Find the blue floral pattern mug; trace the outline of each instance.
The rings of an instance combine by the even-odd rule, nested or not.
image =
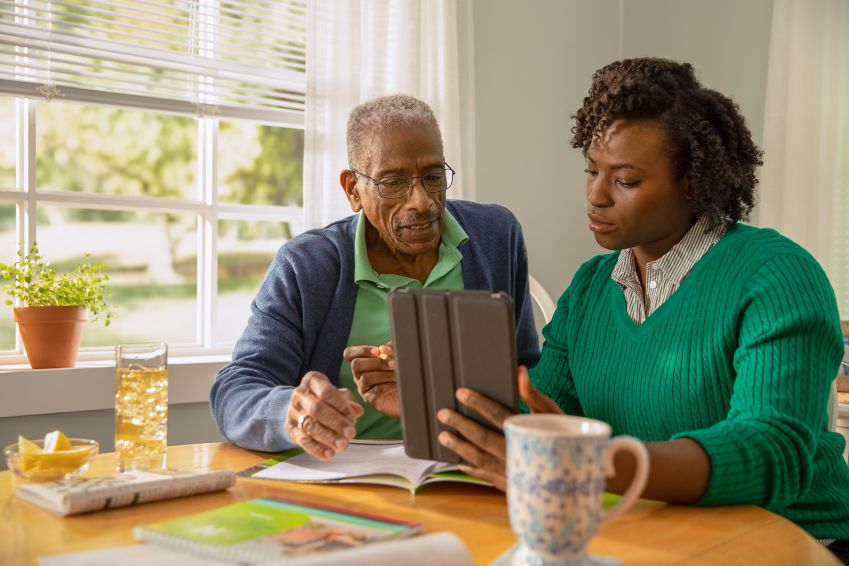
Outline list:
[[[533,414],[509,416],[504,425],[507,448],[507,493],[511,526],[518,539],[518,548],[513,558],[513,566],[582,566],[591,564],[585,547],[601,525],[627,509],[644,489],[648,472],[648,455],[644,446],[639,440],[626,436],[611,437],[611,427],[602,421],[558,414]],[[634,456],[637,464],[633,481],[619,502],[606,512],[602,512],[602,497],[607,477],[613,475],[613,455],[620,450],[630,451]]]

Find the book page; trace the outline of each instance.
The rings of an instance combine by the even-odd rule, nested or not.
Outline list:
[[[377,564],[402,563],[406,566],[429,566],[435,563],[456,566],[471,566],[472,559],[462,541],[451,532],[436,533],[349,549],[335,551],[296,558],[291,557],[265,562],[263,566],[336,566],[341,563],[347,566],[373,566]],[[147,566],[154,564],[161,566],[233,566],[235,562],[214,560],[149,544],[136,545],[57,555],[39,558],[39,566],[113,566],[118,563],[124,566]]]
[[[403,562],[405,566],[429,566],[434,563],[449,564],[453,566],[471,566],[472,559],[463,542],[452,533],[442,532],[343,550],[335,550],[324,553],[300,557],[289,557],[264,562],[262,566],[336,566],[341,563],[347,566],[373,566],[377,564],[390,564]],[[182,566],[233,566],[236,562],[204,558],[150,544],[138,544],[90,551],[41,557],[38,561],[41,566],[113,566],[118,563],[124,566],[159,566],[163,564],[178,564]]]
[[[422,484],[427,484],[441,482],[460,482],[492,487],[494,487],[492,483],[486,480],[470,475],[458,470],[444,470],[446,471],[436,472],[423,481]]]
[[[440,532],[405,539],[389,541],[354,549],[337,551],[332,553],[282,561],[270,561],[263,566],[336,566],[340,564],[347,566],[373,566],[377,564],[402,564],[406,566],[431,566],[435,564],[444,564],[454,566],[473,566],[472,557],[463,542],[451,532]]]
[[[227,562],[193,556],[189,554],[152,545],[141,544],[137,545],[107,548],[91,551],[78,552],[42,557],[38,559],[39,566],[114,566],[118,563],[122,566],[149,566],[153,564],[160,566],[233,566],[234,562]]]
[[[332,460],[324,461],[304,453],[265,469],[251,476],[258,479],[272,479],[288,481],[331,481],[349,478],[359,478],[363,481],[367,480],[364,476],[375,474],[391,474],[404,478],[413,486],[418,486],[425,477],[434,472],[452,467],[448,464],[427,460],[412,459],[406,455],[402,444],[388,445],[373,445],[351,444],[346,451],[338,453]]]

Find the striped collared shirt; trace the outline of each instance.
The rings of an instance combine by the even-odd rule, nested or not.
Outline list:
[[[639,278],[633,249],[622,250],[612,273],[612,279],[618,283],[623,290],[629,317],[637,324],[641,324],[675,292],[694,266],[716,243],[724,233],[724,226],[706,232],[707,224],[704,218],[699,218],[683,238],[661,257],[646,264],[646,289],[644,294]]]

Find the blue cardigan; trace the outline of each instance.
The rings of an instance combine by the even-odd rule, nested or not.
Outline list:
[[[235,346],[231,363],[220,370],[210,392],[211,411],[222,434],[237,445],[253,450],[280,451],[294,447],[284,427],[291,394],[307,371],[320,371],[338,386],[339,372],[353,319],[357,290],[354,278],[354,244],[357,216],[353,215],[322,228],[305,232],[283,245],[278,252],[251,306],[252,313],[246,328]],[[539,356],[538,342],[528,288],[527,256],[520,225],[512,213],[502,206],[450,200],[445,204],[469,236],[469,240],[457,249],[464,255],[461,263],[465,288],[507,292],[513,298],[517,325],[517,350],[520,363],[533,367]]]

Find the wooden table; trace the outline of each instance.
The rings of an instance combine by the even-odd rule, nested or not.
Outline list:
[[[228,491],[62,518],[13,497],[13,479],[8,471],[0,473],[0,564],[12,566],[33,564],[38,556],[133,544],[132,526],[205,511],[239,500],[273,494],[338,505],[423,522],[426,532],[451,531],[458,535],[470,549],[476,564],[489,564],[513,544],[504,495],[490,488],[457,484],[431,485],[414,497],[409,492],[395,488],[366,485],[314,485],[240,479],[236,486]],[[745,506],[702,509],[640,500],[630,511],[603,528],[590,544],[591,553],[623,557],[625,564],[768,564],[772,565],[837,564],[831,553],[792,523],[761,508]],[[267,455],[245,451],[225,442],[168,447],[168,467],[183,469],[230,469],[240,470],[266,459]],[[104,475],[114,468],[114,454],[99,455],[89,474]]]

